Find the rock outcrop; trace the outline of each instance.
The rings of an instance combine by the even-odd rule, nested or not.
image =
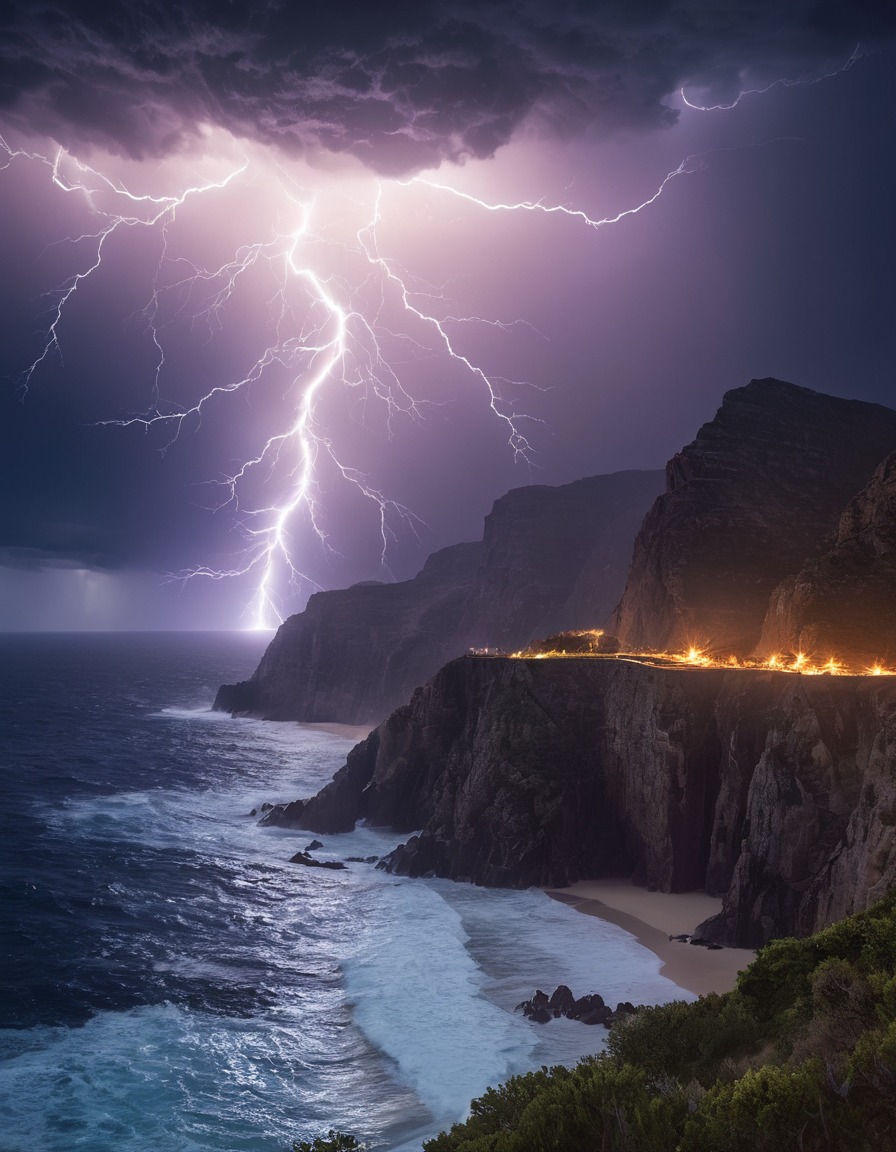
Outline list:
[[[637,528],[662,486],[661,471],[629,471],[584,479],[561,487],[533,486],[513,490],[497,501],[486,519],[483,542],[458,545],[433,554],[415,579],[391,584],[367,583],[312,595],[304,612],[289,618],[278,631],[250,680],[220,688],[214,708],[280,720],[333,721],[356,724],[377,722],[405,700],[447,661],[474,646],[517,650],[535,637],[561,628],[601,626],[621,594]]]
[[[376,721],[430,676],[434,668],[457,654],[460,641],[458,622],[464,612],[481,563],[482,544],[472,543],[449,547],[431,555],[415,579],[390,584],[371,582],[312,595],[304,612],[288,618],[278,630],[250,681],[220,687],[214,705],[215,710],[247,713],[274,720],[334,721],[355,724]]]
[[[662,892],[702,889],[725,898],[722,915],[698,929],[704,938],[753,948],[776,935],[808,932],[861,907],[896,881],[896,680],[890,678],[807,676],[749,670],[656,667],[620,658],[509,659],[465,657],[452,662],[351,752],[346,765],[316,798],[270,811],[264,820],[326,832],[346,830],[360,818],[404,832],[422,828],[380,865],[400,874],[443,876],[497,886],[561,885],[586,877],[628,876]]]
[[[609,627],[629,649],[679,650],[695,643],[720,655],[748,656],[758,645],[772,590],[829,546],[844,507],[866,484],[881,460],[896,448],[896,412],[882,406],[828,396],[767,378],[726,393],[718,413],[667,466],[667,490],[651,508],[638,535],[625,592]]]
[[[649,507],[663,487],[663,472],[655,471],[627,471],[583,479],[560,487],[536,486],[513,490],[496,501],[484,524],[483,561],[463,624],[470,645],[516,651],[537,637],[570,629],[601,627],[615,608],[628,573],[635,536]]]
[[[853,499],[841,517],[835,544],[822,556],[774,589],[763,629],[759,652],[764,655],[799,651],[827,656],[833,654],[852,665],[896,664],[896,454],[892,454],[878,468],[867,487]]]
[[[577,1020],[586,1025],[602,1024],[608,1029],[621,1018],[636,1014],[640,1008],[627,1001],[618,1003],[614,1012],[599,993],[592,993],[576,998],[567,985],[559,985],[550,997],[540,989],[536,990],[532,998],[517,1005],[516,1010],[521,1011],[526,1018],[536,1023],[547,1023],[561,1017]]]

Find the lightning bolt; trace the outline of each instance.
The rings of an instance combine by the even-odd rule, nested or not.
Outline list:
[[[742,90],[731,103],[705,106],[691,102],[686,96],[684,87],[679,90],[679,95],[684,104],[690,109],[703,112],[733,110],[744,98],[755,95],[762,95],[778,87],[792,87],[811,86],[832,78],[852,68],[864,54],[858,44],[846,62],[831,71],[813,77],[779,78],[762,87]]]
[[[561,204],[547,205],[541,200],[526,200],[515,202],[490,202],[446,184],[436,182],[425,177],[415,177],[406,183],[426,186],[449,194],[471,203],[489,212],[526,212],[565,216],[579,221],[588,227],[596,230],[609,225],[617,224],[628,217],[636,215],[659,199],[670,182],[680,176],[694,174],[704,166],[702,158],[707,153],[695,153],[687,157],[664,177],[654,193],[639,204],[602,218],[592,217],[582,210]]]
[[[293,414],[285,426],[261,440],[260,447],[221,480],[213,481],[223,493],[215,508],[231,510],[244,538],[240,558],[233,567],[221,569],[202,565],[172,575],[175,580],[251,578],[254,590],[250,611],[255,628],[282,621],[280,584],[318,586],[296,557],[296,527],[306,524],[324,552],[336,553],[326,530],[322,475],[327,469],[371,504],[378,519],[382,569],[389,576],[387,553],[399,530],[417,533],[422,523],[407,506],[391,499],[343,456],[335,432],[320,415],[323,398],[341,389],[382,406],[390,433],[394,417],[422,421],[425,407],[403,384],[388,349],[398,344],[418,355],[440,354],[483,392],[493,416],[504,429],[513,459],[531,463],[535,452],[525,429],[532,418],[506,397],[526,384],[488,373],[463,350],[453,330],[468,324],[490,324],[508,331],[516,322],[453,315],[443,291],[417,279],[381,250],[379,235],[389,185],[374,181],[370,198],[353,201],[364,221],[347,239],[334,239],[317,221],[321,195],[298,186],[282,168],[276,168],[281,204],[293,222],[272,227],[268,235],[240,247],[222,264],[210,268],[175,253],[177,217],[189,198],[219,196],[237,182],[254,178],[248,158],[219,180],[194,183],[172,196],[137,195],[60,149],[53,156],[13,149],[0,137],[6,167],[18,160],[45,165],[60,192],[81,196],[97,222],[96,228],[68,239],[74,250],[88,252],[79,270],[56,289],[40,351],[22,375],[24,391],[47,359],[62,356],[60,333],[69,304],[85,281],[101,273],[105,253],[120,231],[143,228],[160,236],[160,249],[148,300],[141,314],[156,352],[151,405],[145,412],[101,422],[120,427],[163,428],[166,451],[211,408],[287,374]],[[272,277],[275,289],[270,300],[272,337],[240,378],[216,385],[188,405],[163,403],[160,390],[167,371],[165,328],[177,315],[205,323],[211,336],[225,326],[227,308],[251,273],[259,269]],[[666,175],[649,198],[601,219],[577,208],[540,201],[492,202],[423,176],[397,183],[403,187],[420,186],[459,198],[487,212],[525,212],[561,216],[592,229],[617,224],[655,204],[672,180],[703,168],[702,154],[693,154]],[[260,487],[277,495],[259,500],[251,494]],[[328,188],[327,203],[338,194]],[[342,269],[347,258],[353,272]]]
[[[228,175],[224,180],[189,187],[176,196],[155,197],[133,194],[120,183],[111,180],[60,149],[50,158],[38,153],[13,148],[0,135],[0,150],[6,157],[0,171],[6,170],[15,160],[21,158],[42,164],[50,169],[52,183],[64,193],[80,193],[94,214],[101,216],[103,222],[97,231],[69,238],[69,242],[74,246],[91,243],[93,247],[86,267],[76,273],[56,289],[51,319],[46,329],[44,346],[22,375],[20,381],[23,392],[27,391],[34,373],[54,353],[62,361],[58,330],[63,318],[63,312],[82,284],[100,268],[107,243],[117,231],[129,228],[164,228],[175,220],[176,212],[190,197],[225,187],[246,169],[248,162]],[[135,206],[149,207],[148,216],[141,216],[134,211],[109,213],[103,212],[97,207],[97,195],[106,191]],[[64,164],[70,162],[80,176],[72,181],[65,175]]]
[[[273,367],[290,370],[298,400],[290,426],[265,439],[259,450],[219,483],[226,493],[218,508],[233,505],[247,541],[241,562],[228,570],[201,566],[173,575],[184,580],[199,576],[217,580],[256,574],[251,615],[257,628],[282,619],[275,586],[279,568],[284,568],[291,584],[317,584],[296,564],[289,524],[303,512],[323,548],[332,549],[323,522],[319,483],[319,463],[328,459],[340,477],[374,505],[379,519],[382,567],[388,575],[387,549],[396,536],[396,520],[415,533],[422,523],[409,508],[389,498],[338,453],[334,438],[319,425],[316,412],[321,395],[331,384],[363,389],[385,405],[389,424],[397,414],[421,420],[423,405],[408,393],[384,352],[380,319],[389,291],[397,295],[406,317],[429,329],[446,355],[485,387],[492,412],[504,423],[515,458],[529,459],[532,448],[520,425],[527,416],[503,404],[499,379],[486,373],[456,347],[445,326],[448,322],[491,322],[479,317],[441,319],[414,301],[421,293],[411,287],[396,265],[380,254],[377,236],[383,190],[378,183],[367,223],[357,232],[354,248],[379,280],[379,299],[369,320],[355,301],[360,292],[336,275],[316,271],[305,249],[326,243],[313,227],[316,197],[283,189],[300,218],[298,226],[239,249],[228,262],[210,269],[171,255],[170,246],[178,211],[189,197],[223,190],[249,169],[248,160],[221,179],[193,185],[173,196],[138,195],[61,150],[51,156],[12,147],[0,137],[6,168],[17,159],[46,165],[54,185],[63,193],[80,195],[98,221],[97,229],[67,238],[73,249],[89,251],[81,267],[52,293],[53,304],[40,350],[19,379],[25,394],[36,372],[53,356],[63,359],[59,332],[69,305],[83,283],[101,272],[107,247],[121,229],[154,229],[161,235],[161,251],[150,298],[142,312],[157,354],[151,407],[145,413],[99,422],[115,426],[167,427],[166,451],[213,403],[260,383]],[[223,312],[248,272],[264,261],[277,281],[275,337],[241,378],[215,386],[190,405],[165,412],[160,401],[160,380],[166,366],[163,335],[165,306],[173,297],[175,313],[185,293],[199,292],[203,303],[192,311],[193,319],[204,319],[212,331],[224,326]],[[277,476],[287,490],[272,502],[258,506],[244,503],[243,484],[254,471]],[[298,285],[304,298],[306,316],[296,332],[295,309],[288,293]],[[410,333],[400,334],[415,347],[425,351],[425,345]],[[101,193],[114,199],[112,210],[100,204]]]

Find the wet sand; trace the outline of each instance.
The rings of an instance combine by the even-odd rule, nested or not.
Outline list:
[[[373,724],[365,725],[352,725],[330,722],[301,722],[299,726],[306,729],[320,731],[355,741],[357,743],[363,741],[377,725]]]
[[[748,965],[756,954],[752,950],[727,948],[716,951],[686,943],[669,940],[669,936],[692,932],[700,922],[721,910],[722,901],[699,892],[668,894],[648,891],[621,880],[581,881],[564,889],[544,889],[548,895],[587,914],[595,915],[628,931],[662,960],[661,974],[682,988],[699,995],[711,992],[724,992],[733,989],[737,973]]]

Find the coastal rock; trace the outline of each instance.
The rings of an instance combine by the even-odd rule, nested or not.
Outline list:
[[[349,752],[346,764],[322,790],[309,800],[298,800],[288,804],[275,806],[259,823],[268,826],[309,829],[317,832],[331,834],[351,831],[358,820],[367,815],[367,799],[363,794],[368,780],[368,763],[371,757],[375,757],[382,737],[381,729],[375,729],[368,737]],[[394,826],[392,816],[400,822],[400,805],[396,802],[388,820],[380,821]],[[407,831],[418,826],[412,822],[401,827],[400,831]]]
[[[271,805],[258,822],[262,826],[266,825],[289,828],[299,828],[303,827],[299,820],[300,815],[304,810],[305,802],[300,800],[287,804]]]
[[[546,993],[537,989],[532,998],[517,1005],[516,1011],[521,1011],[526,1018],[538,1023],[547,1023],[553,1018],[549,998]]]
[[[896,452],[879,466],[866,488],[853,499],[841,517],[837,536],[832,548],[774,589],[764,624],[759,650],[764,655],[801,651],[820,655],[824,659],[833,654],[856,665],[873,665],[880,660],[891,667],[896,665]]]
[[[714,698],[727,673],[711,669],[706,677],[690,677],[689,670],[666,671],[608,659],[566,657],[561,660],[456,660],[380,727],[380,749],[356,779],[363,789],[359,816],[390,825],[389,814],[398,801],[406,827],[424,831],[381,861],[380,867],[410,875],[434,874],[495,886],[560,886],[585,877],[637,875],[652,887],[679,891],[703,886],[706,844],[699,832],[718,787],[720,748],[714,720]]]
[[[896,884],[896,706],[896,687],[891,680],[879,689],[875,677],[798,677],[801,683],[767,737],[748,788],[741,846],[721,914],[699,926],[694,933],[723,944],[732,940],[747,947],[757,947],[776,935],[806,935],[867,906]],[[720,801],[719,818],[722,823],[733,816]]]
[[[299,852],[290,858],[290,863],[296,863],[313,868],[320,868],[330,870],[345,870],[346,864],[340,861],[324,861],[318,860],[312,857],[305,852]]]
[[[703,890],[724,898],[722,915],[693,933],[712,942],[755,947],[776,935],[809,932],[865,905],[896,877],[896,780],[896,678],[806,676],[744,669],[655,667],[610,657],[482,660],[467,656],[448,665],[353,752],[332,783],[298,810],[299,825],[315,831],[346,830],[361,818],[405,832],[422,829],[377,865],[405,876],[434,875],[502,887],[559,886],[587,877],[629,877],[655,891]]]
[[[552,994],[549,1001],[549,1006],[555,1016],[566,1015],[575,1002],[573,994],[569,987],[565,985],[559,985]]]
[[[726,393],[714,419],[667,466],[666,490],[649,511],[636,540],[632,564],[622,599],[609,625],[628,649],[683,650],[695,643],[720,655],[748,656],[758,646],[772,590],[828,547],[844,507],[866,484],[880,461],[896,448],[896,412],[882,406],[828,396],[772,379],[763,379]]]
[[[565,1013],[569,1018],[587,1023],[598,1023],[611,1014],[611,1010],[605,1003],[600,994],[592,993],[574,1000]]]
[[[568,986],[560,985],[549,998],[543,991],[537,990],[532,998],[517,1005],[517,1010],[522,1012],[527,1018],[537,1023],[547,1023],[552,1019],[566,1017],[590,1026],[602,1024],[608,1027],[622,1015],[633,1013],[638,1010],[629,1003],[619,1004],[614,1013],[598,993],[591,993],[576,999]]]
[[[366,582],[341,590],[316,593],[310,598],[304,612],[290,617],[280,626],[250,681],[220,687],[213,709],[260,716],[272,720],[336,721],[352,724],[373,722],[403,699],[439,665],[462,649],[457,622],[464,610],[480,564],[482,545],[474,542],[446,548],[430,556],[420,573],[412,580],[389,584]]]
[[[432,554],[415,579],[389,584],[370,582],[311,596],[304,612],[289,618],[279,629],[250,680],[219,688],[214,709],[281,720],[334,721],[355,724],[376,722],[404,701],[448,660],[472,647],[516,650],[545,632],[574,627],[599,627],[612,610],[622,590],[635,534],[644,514],[662,487],[661,471],[625,471],[556,487],[532,486],[513,490],[497,501],[485,522],[483,542],[457,545]]]

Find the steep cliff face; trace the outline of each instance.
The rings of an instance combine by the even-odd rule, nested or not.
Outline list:
[[[584,877],[629,876],[652,888],[673,892],[701,888],[724,897],[723,914],[704,931],[726,942],[754,947],[774,935],[809,931],[861,907],[896,876],[896,683],[888,678],[803,677],[760,671],[655,667],[622,659],[515,660],[466,657],[451,663],[352,753],[346,766],[316,798],[271,812],[268,821],[327,832],[350,828],[359,817],[403,831],[423,828],[389,858],[388,868],[410,876],[430,873],[496,886],[559,885]]]
[[[220,688],[214,708],[278,719],[375,723],[404,701],[444,663],[475,645],[516,650],[541,633],[565,626],[593,627],[602,625],[621,592],[638,523],[662,487],[662,472],[631,471],[590,478],[555,488],[536,486],[516,489],[498,500],[486,521],[484,542],[454,546],[433,554],[415,579],[393,584],[370,583],[312,595],[304,612],[289,618],[277,632],[251,680]],[[586,590],[577,582],[587,570]]]
[[[638,535],[625,591],[610,627],[631,649],[679,649],[697,642],[721,654],[749,655],[758,643],[772,590],[829,545],[845,504],[864,487],[880,461],[896,447],[896,412],[880,406],[826,396],[769,378],[726,393],[715,419],[701,428],[695,440],[667,464],[667,490],[651,508]]]
[[[569,628],[602,626],[615,607],[627,574],[634,540],[645,513],[663,487],[662,471],[626,471],[583,479],[560,487],[535,486],[514,490],[498,500],[484,523],[483,562],[464,623],[471,644],[515,651],[536,637]]]
[[[890,680],[879,687],[877,678],[849,677],[840,678],[810,677],[785,685],[772,714],[745,793],[736,794],[745,774],[735,769],[732,782],[716,803],[716,829],[739,828],[740,847],[724,864],[734,863],[721,915],[703,927],[705,934],[755,947],[780,934],[810,934],[846,914],[865,908],[896,879],[896,812],[893,771],[896,760],[896,685]],[[741,710],[738,727],[752,718]]]
[[[764,656],[777,652],[801,651],[826,655],[834,653],[854,664],[896,663],[896,454],[891,455],[878,467],[867,487],[852,500],[840,520],[836,541],[824,555],[778,586],[772,595],[760,642],[760,651]]]
[[[312,595],[304,612],[289,618],[277,631],[251,680],[219,689],[214,706],[216,710],[247,712],[275,720],[338,721],[352,724],[377,721],[395,703],[405,698],[440,664],[456,655],[461,639],[459,624],[480,564],[482,545],[474,543],[452,546],[430,556],[421,572],[412,580],[392,584],[370,583]]]

